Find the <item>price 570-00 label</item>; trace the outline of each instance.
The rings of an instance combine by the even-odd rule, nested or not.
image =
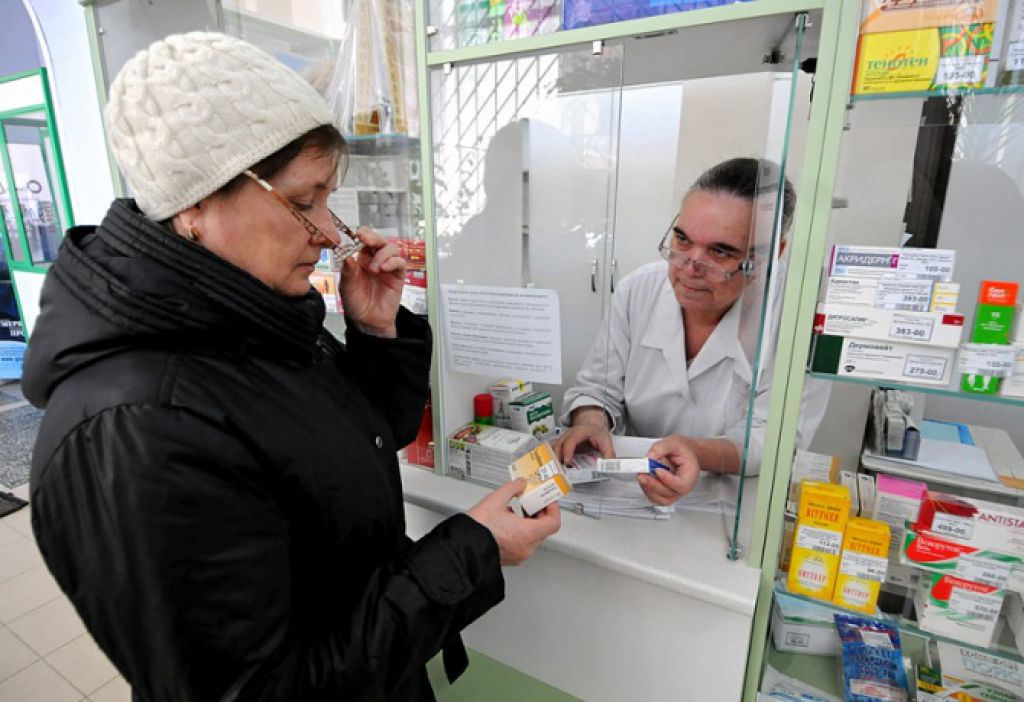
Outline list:
[[[926,342],[931,339],[933,328],[933,320],[927,319],[909,319],[905,317],[896,316],[889,330],[889,338],[902,339],[913,341]]]

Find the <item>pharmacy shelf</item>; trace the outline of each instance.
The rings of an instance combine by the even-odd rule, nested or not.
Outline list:
[[[850,99],[852,103],[891,100],[916,99],[923,99],[935,97],[964,97],[986,95],[1003,95],[1024,94],[1024,85],[1014,86],[993,87],[977,89],[961,89],[926,91],[904,92],[852,95]]]
[[[906,654],[913,659],[917,653],[923,654],[923,648],[928,639],[946,642],[981,652],[993,653],[1024,664],[1024,657],[1015,645],[1012,633],[1008,625],[1002,626],[1000,639],[988,647],[978,646],[950,637],[926,631],[920,628],[915,620],[899,615],[882,613],[874,618],[892,624],[900,629],[902,646]],[[833,612],[863,617],[863,613],[843,608],[832,603],[789,591],[782,580],[776,582],[776,592],[784,592],[789,596],[833,610]],[[813,658],[813,656],[801,656],[805,658]]]
[[[890,381],[882,379],[870,379],[860,378],[808,371],[807,376],[813,378],[829,381],[874,387],[883,387],[956,398],[971,401],[1006,405],[1024,408],[1024,398],[1016,398],[997,395],[987,395],[968,393],[946,386],[932,386]],[[957,374],[957,382],[959,382],[959,374]]]
[[[409,153],[411,157],[419,158],[420,143],[418,137],[405,134],[389,133],[381,134],[359,135],[351,135],[344,137],[353,155],[395,155]]]

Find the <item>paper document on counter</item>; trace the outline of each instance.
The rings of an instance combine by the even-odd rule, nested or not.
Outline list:
[[[1000,482],[992,467],[985,450],[976,446],[926,438],[922,438],[918,458],[913,461],[890,457],[884,457],[887,461],[926,468],[992,482]]]

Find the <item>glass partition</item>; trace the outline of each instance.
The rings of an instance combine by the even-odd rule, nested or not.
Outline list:
[[[431,75],[438,270],[441,299],[443,429],[449,473],[494,484],[508,478],[499,461],[474,465],[470,422],[478,415],[477,395],[496,424],[580,450],[567,469],[574,490],[561,504],[586,514],[663,520],[667,529],[680,528],[674,515],[700,513],[722,534],[723,556],[738,557],[749,540],[751,519],[740,519],[744,491],[759,472],[787,253],[785,236],[800,194],[785,182],[798,182],[812,83],[799,66],[818,41],[803,20],[781,15],[544,52],[436,67]],[[633,466],[598,459],[645,459],[654,441],[675,434],[700,466],[672,505],[660,505],[658,489],[643,490],[635,474],[624,476],[613,471]],[[552,414],[556,427],[539,421],[518,424],[505,405],[520,413]],[[560,374],[554,379],[526,361],[546,361],[556,353]],[[733,159],[706,189],[694,185],[703,172]],[[556,339],[547,338],[545,304],[558,311]],[[721,47],[740,36],[749,46],[744,51],[723,52]],[[533,314],[534,327],[516,332],[515,316]],[[525,388],[509,381],[527,381],[534,396],[516,397]]]

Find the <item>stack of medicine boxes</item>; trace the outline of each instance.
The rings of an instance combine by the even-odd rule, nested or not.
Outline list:
[[[954,250],[835,245],[830,253],[825,301],[819,305],[815,321],[815,342],[811,365],[813,371],[855,377],[920,384],[949,385],[953,373],[964,324],[964,317],[956,312],[960,286],[952,281],[955,259]]]

